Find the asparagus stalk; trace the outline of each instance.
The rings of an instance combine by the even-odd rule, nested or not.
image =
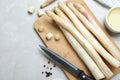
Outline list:
[[[41,9],[49,5],[55,1],[56,0],[45,0],[47,1],[43,2],[43,5],[42,3],[40,7]]]
[[[74,26],[70,24],[70,22],[58,16],[51,11],[48,11],[46,12],[48,16],[52,18],[54,21],[60,25],[61,25],[61,27],[71,33],[71,35],[75,37],[76,39],[82,46],[89,54],[93,59],[96,63],[100,69],[107,78],[109,78],[114,75],[113,74],[112,72],[103,61],[96,51],[95,50],[91,45],[92,44],[88,44],[90,43],[78,32]]]
[[[120,51],[118,47],[114,45],[104,32],[102,30],[99,25],[98,25],[90,14],[82,5],[75,3],[74,2],[75,7],[83,14],[90,23],[89,22],[89,26],[86,26],[97,38],[108,51],[117,59],[120,60]]]
[[[96,80],[99,80],[104,78],[104,75],[103,74],[97,66],[96,64],[92,59],[82,47],[76,39],[68,32],[60,27],[60,25],[58,25],[62,31],[68,41],[76,52],[86,65],[92,74],[94,76]],[[61,17],[62,17],[67,20],[69,21],[69,20],[59,8],[56,8],[54,9],[58,16],[59,15]]]

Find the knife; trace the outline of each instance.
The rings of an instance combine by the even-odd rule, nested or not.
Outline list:
[[[84,71],[83,71],[79,69],[68,61],[53,51],[49,49],[46,47],[39,45],[42,50],[55,61],[58,63],[65,69],[72,74],[78,78],[82,80],[96,80],[92,78],[85,74]]]

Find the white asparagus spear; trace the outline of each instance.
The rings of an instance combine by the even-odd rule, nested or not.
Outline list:
[[[95,50],[91,45],[92,44],[88,44],[90,43],[78,32],[74,26],[70,24],[70,22],[56,15],[51,11],[48,11],[46,12],[48,16],[52,18],[54,21],[60,25],[62,25],[60,26],[66,30],[71,33],[71,35],[75,37],[76,39],[82,46],[89,54],[93,59],[96,63],[100,69],[107,78],[109,78],[114,75],[113,74],[112,72],[103,61],[96,51]]]
[[[42,3],[40,7],[41,9],[44,8],[49,5],[55,1],[57,0],[46,0],[46,1]]]
[[[94,36],[93,38],[93,36],[83,25],[79,20],[79,19],[84,23],[88,23],[88,21],[82,14],[81,15],[77,9],[76,10],[72,3],[68,2],[70,3],[67,3],[67,4],[69,8],[67,8],[67,5],[64,9],[65,13],[67,14],[76,27],[81,33],[93,46],[104,59],[108,61],[106,62],[110,62],[108,63],[115,67],[119,67],[120,66],[120,62],[108,53],[102,46],[95,38]],[[70,17],[73,16],[74,16],[74,20]],[[73,12],[71,12],[72,9]]]
[[[97,66],[96,64],[92,59],[82,47],[74,37],[68,32],[60,27],[60,28],[68,41],[76,52],[80,57],[86,65],[92,74],[95,78],[97,80],[103,79],[104,77],[104,75],[103,74]],[[59,8],[56,8],[54,9],[58,16],[59,15],[61,17],[62,17],[67,20],[69,21],[69,20]],[[59,24],[58,26],[60,26]]]
[[[88,11],[81,5],[76,3],[74,3],[75,7],[85,16],[90,23],[88,24],[89,26],[90,27],[86,26],[97,38],[102,44],[103,46],[104,44],[104,46],[116,59],[120,60],[120,52],[119,48],[115,46],[112,42],[103,31],[100,27],[95,21]]]

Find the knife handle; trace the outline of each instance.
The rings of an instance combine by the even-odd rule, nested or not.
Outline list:
[[[82,80],[96,80],[92,78],[87,75],[82,71],[81,71],[79,75],[79,78]]]

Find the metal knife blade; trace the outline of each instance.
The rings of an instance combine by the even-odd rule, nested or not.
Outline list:
[[[95,80],[86,75],[83,71],[79,69],[75,66],[62,57],[53,51],[49,49],[46,47],[39,45],[42,50],[49,56],[58,63],[65,69],[72,74],[77,77],[81,79],[82,80]]]

